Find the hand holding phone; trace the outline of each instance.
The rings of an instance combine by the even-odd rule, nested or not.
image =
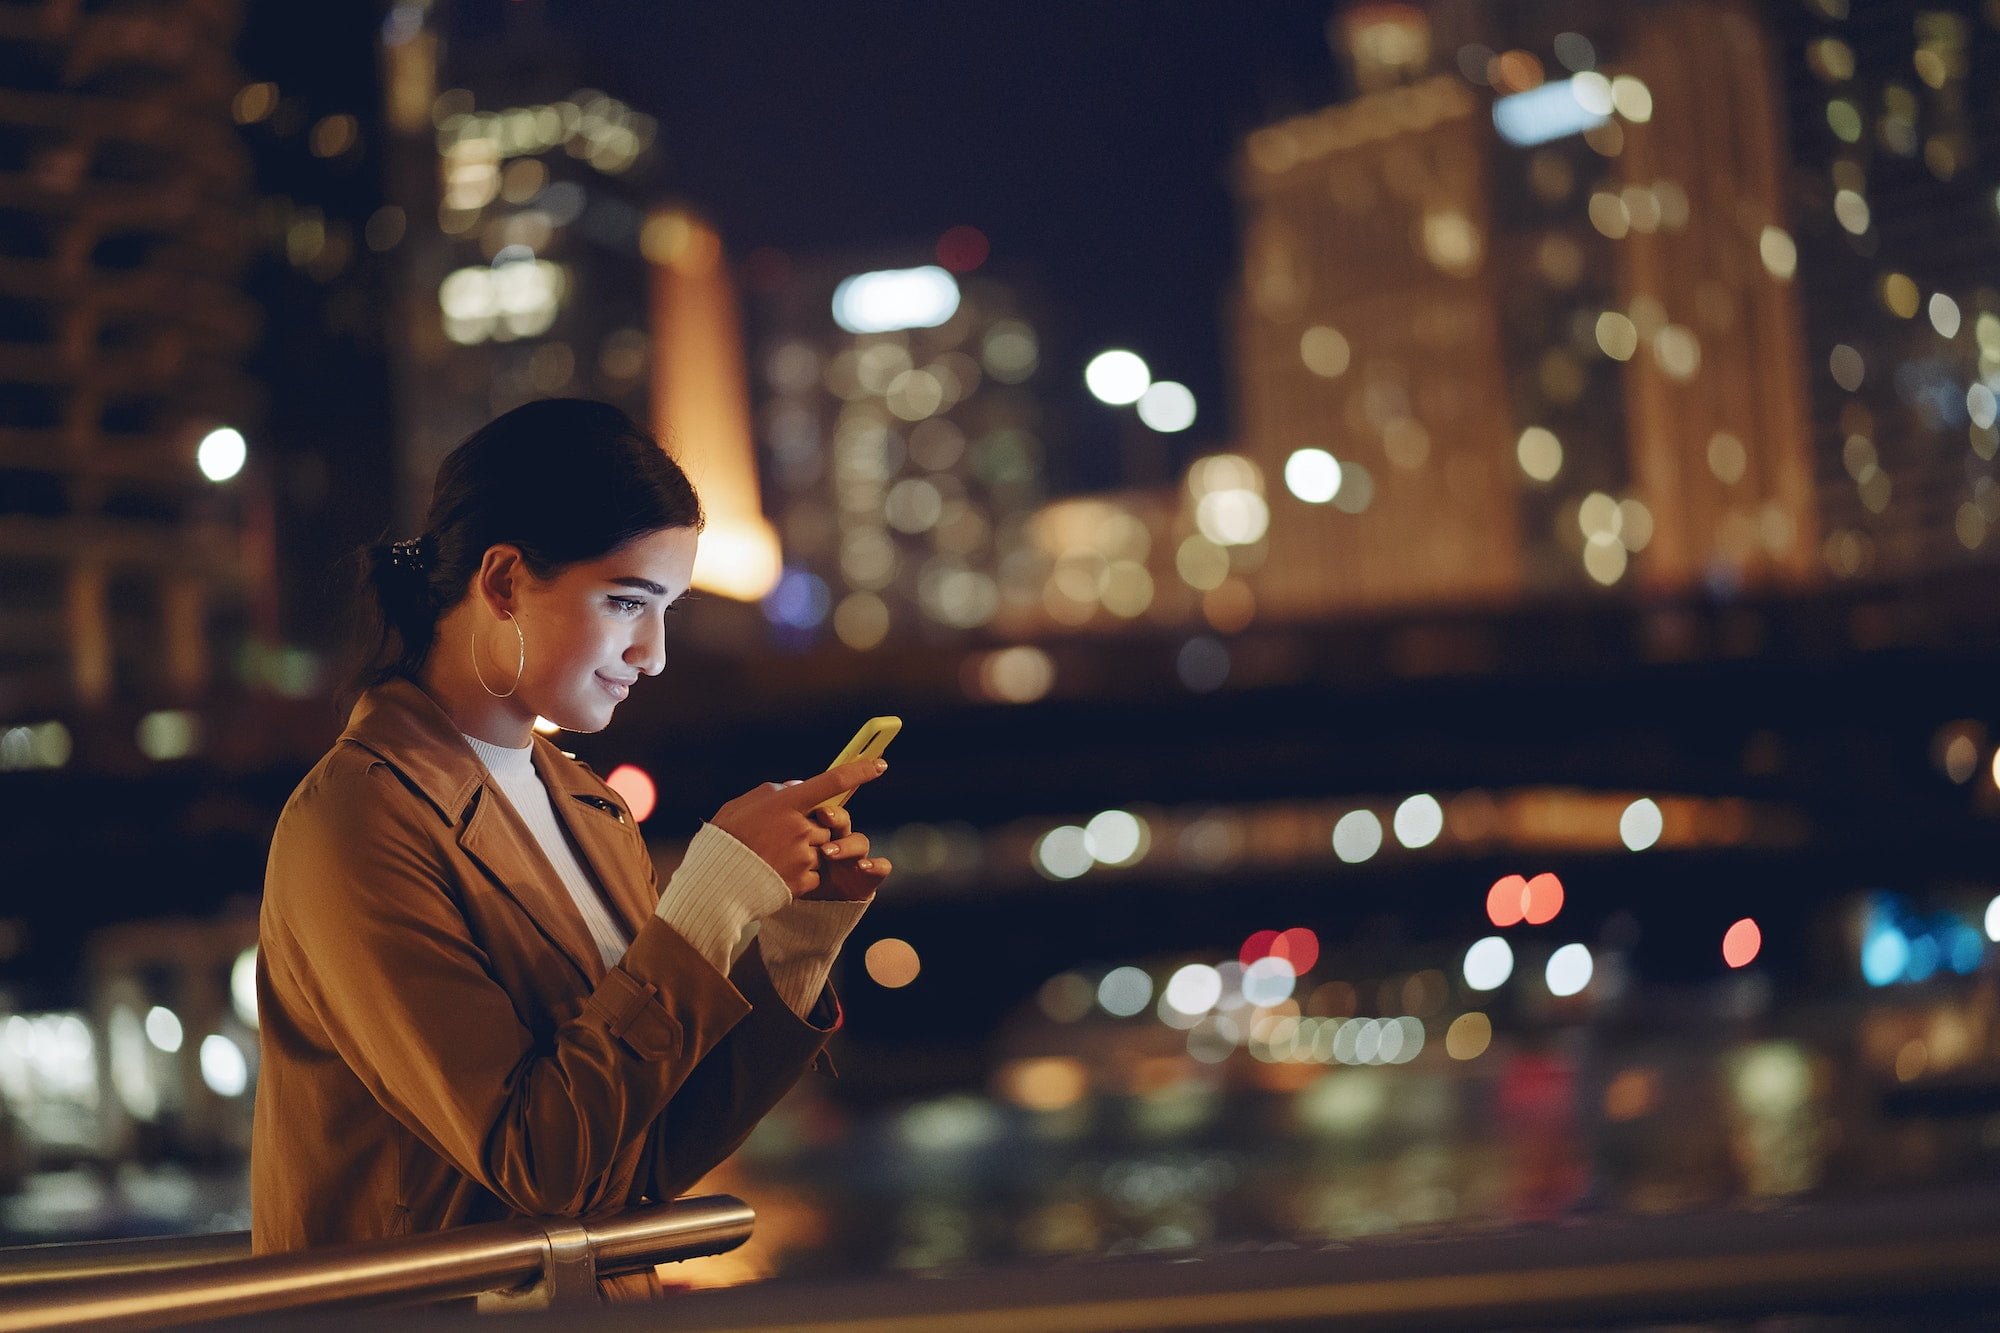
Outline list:
[[[830,770],[857,759],[878,758],[900,731],[902,725],[901,718],[894,716],[877,716],[870,719],[859,728],[853,737],[829,766]],[[829,810],[844,806],[853,789],[848,789],[828,798],[815,806],[814,810]]]

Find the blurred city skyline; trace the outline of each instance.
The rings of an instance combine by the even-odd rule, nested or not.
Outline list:
[[[57,17],[1,23],[0,488],[0,790],[19,796],[0,868],[31,891],[0,906],[0,1079],[27,1162],[237,1160],[257,1021],[239,992],[267,830],[296,778],[336,733],[352,550],[414,533],[438,458],[497,411],[557,393],[617,402],[689,464],[710,512],[696,599],[672,623],[671,665],[602,735],[561,737],[628,798],[664,873],[721,797],[834,750],[859,716],[894,711],[909,725],[866,815],[900,872],[841,966],[855,1060],[840,1091],[803,1094],[738,1166],[784,1175],[845,1134],[915,1162],[878,1265],[1195,1244],[1227,1233],[1239,1185],[1259,1226],[1327,1234],[1559,1212],[1600,1189],[1639,1209],[1994,1166],[2000,1120],[1909,1131],[1927,1096],[1997,1082],[1999,726],[1987,686],[2000,642],[1989,586],[2000,545],[2000,3],[1703,0],[1017,6],[942,17],[920,6],[558,6],[538,0],[400,0],[301,27],[278,5]],[[1089,1177],[1041,1178],[1006,1235],[975,1233],[968,1162],[1024,1134]],[[1273,1183],[1291,1153],[1313,1164],[1299,1190]],[[851,1180],[804,1209],[854,1207]]]

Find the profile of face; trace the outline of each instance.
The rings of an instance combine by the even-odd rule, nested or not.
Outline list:
[[[603,556],[563,567],[549,580],[538,579],[522,565],[511,589],[511,609],[522,631],[519,641],[506,626],[489,622],[478,632],[482,676],[492,689],[504,689],[519,664],[521,678],[509,701],[531,721],[537,714],[572,732],[602,731],[639,676],[659,675],[665,663],[664,617],[669,607],[689,589],[699,538],[692,528],[675,527],[642,534]]]

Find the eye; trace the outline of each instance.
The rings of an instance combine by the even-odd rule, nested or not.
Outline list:
[[[636,614],[644,610],[646,603],[646,599],[614,596],[607,599],[622,614]]]

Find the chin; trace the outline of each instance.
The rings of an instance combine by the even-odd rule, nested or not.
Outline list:
[[[603,731],[609,726],[615,715],[615,706],[608,708],[598,707],[573,709],[560,724],[565,731],[581,734],[590,734]]]

